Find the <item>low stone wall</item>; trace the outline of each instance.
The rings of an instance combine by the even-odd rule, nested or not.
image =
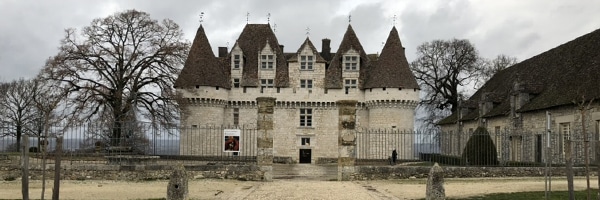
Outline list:
[[[122,166],[118,165],[86,165],[84,166],[63,166],[62,180],[123,180],[134,181],[157,180],[168,180],[173,168],[172,166],[158,165],[126,165]],[[264,174],[257,165],[251,164],[246,165],[201,165],[185,166],[189,179],[233,179],[247,181],[263,181]],[[545,172],[545,167],[443,167],[446,178],[506,177],[543,177]],[[379,180],[394,179],[427,178],[429,171],[431,167],[427,166],[355,166],[354,172],[349,176],[350,180]],[[0,180],[10,181],[21,178],[21,170],[18,165],[0,166]],[[42,176],[41,168],[34,168],[29,170],[31,179],[36,180],[40,180]],[[564,168],[551,168],[551,172],[554,177],[560,176],[565,177],[566,173]],[[582,167],[575,167],[574,172],[575,176],[585,176],[585,169]],[[46,173],[47,177],[53,177],[53,166],[49,165]],[[590,175],[595,176],[597,171],[595,168],[590,168]]]
[[[65,166],[61,174],[61,180],[122,180],[133,181],[156,180],[168,180],[173,168],[172,166],[150,165],[121,166],[115,165],[88,165],[86,166]],[[234,179],[248,181],[261,181],[263,178],[263,174],[256,165],[200,165],[196,166],[185,166],[188,176],[194,179]],[[0,168],[0,180],[4,180],[8,181],[17,179],[21,177],[21,169],[17,166],[4,166]],[[42,169],[29,169],[30,178],[34,180],[40,180],[42,176]],[[53,166],[49,166],[46,172],[46,177],[54,177]]]
[[[543,177],[545,174],[545,167],[442,167],[444,170],[444,178],[465,178],[488,177]],[[356,166],[355,172],[352,176],[352,180],[373,180],[396,179],[421,178],[427,178],[429,171],[432,168],[429,166]],[[552,176],[566,176],[566,172],[564,167],[558,168],[553,167],[549,169]],[[575,167],[574,172],[575,176],[585,176],[585,168],[581,167]],[[597,170],[594,168],[590,168],[590,175],[596,175]]]

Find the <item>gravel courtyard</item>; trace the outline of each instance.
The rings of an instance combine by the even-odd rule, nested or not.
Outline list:
[[[425,179],[395,180],[341,182],[335,181],[281,180],[276,180],[272,182],[249,182],[229,180],[202,179],[204,180],[190,180],[189,185],[190,199],[366,199],[417,199],[425,197]],[[153,199],[166,197],[166,188],[169,181],[156,181],[136,182],[88,180],[84,181],[62,181],[60,195],[62,199]],[[474,196],[492,193],[501,193],[525,191],[544,191],[544,177],[535,178],[474,178],[446,179],[446,196],[451,197],[463,197]],[[0,199],[21,199],[21,181],[1,181],[0,186]],[[30,184],[30,198],[39,199],[41,194],[41,181],[33,180]],[[566,190],[567,183],[565,178],[552,178],[552,190]],[[584,190],[586,185],[585,178],[578,177],[575,182],[575,190]],[[51,199],[52,181],[48,181],[45,197]],[[593,188],[597,188],[597,180],[594,176],[590,181]]]

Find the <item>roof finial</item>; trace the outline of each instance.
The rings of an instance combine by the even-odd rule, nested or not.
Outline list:
[[[349,14],[348,19],[349,23],[351,23],[351,14]]]
[[[203,18],[204,12],[201,12],[199,16],[200,16],[200,17],[199,21],[202,26],[203,20]]]
[[[271,14],[269,13],[267,14],[268,24],[270,23],[270,18]]]
[[[310,31],[311,29],[307,26],[306,30],[305,28],[306,32],[307,38],[310,34]]]
[[[250,14],[248,11],[246,17],[247,17],[246,21],[247,19],[247,25],[249,22],[249,18]]]
[[[393,18],[393,25],[395,28],[396,22],[396,15],[394,15]]]
[[[274,24],[273,27],[273,32],[276,32],[277,24]]]
[[[226,45],[227,49],[229,46],[229,42],[227,42]]]
[[[382,42],[381,45],[382,49],[385,45],[385,42]]]

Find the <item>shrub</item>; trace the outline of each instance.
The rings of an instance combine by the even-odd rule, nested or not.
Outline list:
[[[478,127],[469,139],[463,151],[462,156],[467,165],[485,166],[498,165],[497,154],[496,148],[486,128],[482,127]]]

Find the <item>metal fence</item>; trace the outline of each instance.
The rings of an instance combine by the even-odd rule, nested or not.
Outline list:
[[[461,132],[419,131],[405,131],[390,129],[357,129],[357,164],[361,165],[372,164],[391,164],[392,151],[396,150],[398,160],[395,164],[411,164],[424,161],[442,163],[446,165],[463,166],[472,166],[463,154],[470,138],[474,137],[473,131]],[[589,144],[587,149],[588,153],[587,160],[594,165],[598,159],[595,150],[598,146],[598,136],[589,134],[588,138],[584,138],[582,133],[574,133],[568,134],[553,132],[549,135],[545,132],[540,132],[500,130],[494,130],[486,135],[492,142],[477,144],[476,148],[480,151],[491,148],[495,149],[495,158],[484,158],[493,160],[494,165],[501,166],[543,166],[547,163],[558,165],[564,165],[567,151],[567,143],[571,143],[573,161],[575,165],[583,165],[586,159],[585,150],[585,142]]]
[[[32,164],[41,164],[43,159],[53,160],[56,149],[56,137],[60,135],[64,138],[63,145],[63,163],[67,165],[90,164],[111,164],[111,158],[124,155],[154,156],[159,164],[189,163],[206,164],[222,163],[226,164],[256,162],[258,133],[255,125],[237,126],[166,127],[143,123],[120,123],[121,132],[118,144],[110,139],[115,128],[98,123],[89,123],[66,126],[51,126],[47,139],[31,132],[27,141],[30,160]],[[438,162],[446,165],[467,166],[471,164],[463,155],[468,140],[473,136],[474,132],[406,131],[391,129],[378,129],[356,128],[356,164],[361,165],[384,165],[391,164],[392,151],[397,150],[397,164],[411,164],[417,162]],[[597,159],[595,151],[598,146],[598,135],[589,134],[588,138],[584,138],[581,133],[576,132],[568,134],[553,132],[549,136],[544,132],[536,132],[500,130],[493,130],[487,137],[492,141],[482,145],[491,145],[496,151],[494,156],[498,166],[542,166],[546,163],[561,165],[565,163],[566,145],[570,141],[575,165],[583,165],[586,159],[584,144],[588,141],[589,146],[587,159],[594,165]],[[12,128],[0,128],[0,160],[10,157],[17,158],[8,160],[19,160],[21,155]],[[477,149],[488,149],[488,146],[478,146]],[[234,145],[230,145],[230,140],[235,140]]]
[[[173,126],[173,127],[156,126],[149,123],[121,123],[121,128],[119,142],[115,143],[114,138],[110,137],[114,128],[98,123],[87,123],[65,126],[55,126],[51,127],[47,138],[38,136],[44,134],[27,134],[29,139],[20,143],[27,142],[31,165],[38,165],[42,163],[42,159],[54,160],[57,144],[57,136],[63,136],[62,153],[62,163],[66,165],[91,164],[110,164],[111,160],[117,159],[130,159],[137,156],[156,158],[156,162],[164,164],[185,163],[196,163],[200,164],[221,163],[225,164],[251,162],[256,162],[256,139],[257,133],[255,128],[251,126],[233,126],[229,127],[223,126],[189,127],[185,128]],[[21,154],[14,131],[10,128],[1,128],[0,133],[0,148],[1,158],[14,157],[15,162],[19,162]],[[239,136],[235,137],[237,149],[226,149],[227,138],[224,134],[224,130],[231,130],[239,132]]]

